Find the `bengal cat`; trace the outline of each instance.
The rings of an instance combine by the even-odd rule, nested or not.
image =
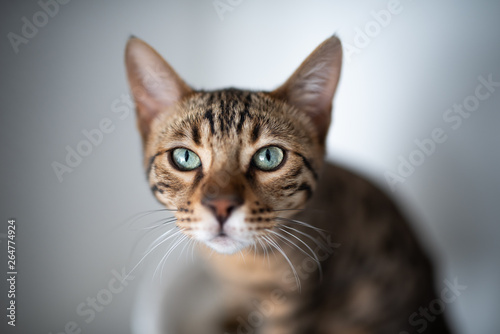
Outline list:
[[[131,37],[127,43],[125,58],[129,82],[137,108],[138,125],[143,141],[147,177],[154,196],[167,208],[175,211],[175,232],[160,235],[156,245],[175,234],[196,243],[202,258],[186,272],[179,274],[181,280],[164,295],[158,333],[179,334],[212,334],[237,333],[288,334],[449,333],[442,315],[417,326],[410,316],[435,298],[431,265],[399,210],[385,194],[365,179],[343,168],[324,162],[325,142],[330,124],[332,103],[341,72],[342,48],[338,37],[332,36],[317,47],[283,85],[271,92],[230,89],[211,91],[194,90],[184,82],[161,56],[141,39]]]

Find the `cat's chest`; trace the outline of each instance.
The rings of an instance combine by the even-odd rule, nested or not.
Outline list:
[[[276,282],[280,282],[284,272],[288,264],[283,262],[278,256],[271,251],[269,253],[263,254],[253,254],[249,252],[240,256],[236,255],[230,256],[218,256],[210,258],[209,263],[214,270],[216,276],[223,281],[234,286],[244,286],[249,288],[256,287],[264,287],[268,285],[276,285]]]

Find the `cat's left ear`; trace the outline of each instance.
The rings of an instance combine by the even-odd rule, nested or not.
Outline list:
[[[168,112],[170,107],[192,92],[192,90],[179,76],[173,69],[153,48],[143,41],[135,37],[132,37],[128,40],[125,52],[125,61],[130,88],[134,97],[137,109],[138,127],[145,142],[149,133],[152,121],[161,113]]]
[[[271,93],[272,96],[282,99],[304,112],[310,117],[318,132],[321,141],[325,140],[328,130],[331,118],[332,101],[336,90],[340,75],[342,62],[342,48],[340,40],[336,36],[332,36],[317,47],[284,84]]]

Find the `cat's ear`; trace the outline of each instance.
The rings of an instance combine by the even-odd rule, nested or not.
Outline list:
[[[143,41],[135,37],[130,37],[127,43],[125,53],[125,61],[129,84],[136,104],[138,121],[139,127],[143,140],[146,140],[150,130],[151,123],[160,113],[167,112],[169,107],[173,105],[192,92],[192,90],[178,75],[173,69],[153,48]]]
[[[332,101],[336,90],[340,75],[342,62],[342,48],[340,40],[336,36],[332,36],[317,47],[284,84],[271,93],[272,96],[282,99],[309,115],[318,132],[320,140],[324,140],[327,134],[331,118]]]

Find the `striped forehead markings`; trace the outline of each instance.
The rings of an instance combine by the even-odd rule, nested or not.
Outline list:
[[[251,140],[252,144],[256,142],[257,141],[259,137],[261,132],[260,129],[260,125],[257,121],[254,126],[252,132]]]
[[[237,133],[241,135],[242,128],[244,123],[247,118],[252,120],[252,116],[249,111],[251,100],[251,93],[248,93],[245,99],[244,103],[244,107],[242,111],[240,113],[239,121],[237,127]]]
[[[213,115],[212,109],[210,108],[211,109],[207,109],[203,117],[204,119],[208,120],[210,126],[211,134],[213,135],[215,132],[215,127]]]
[[[199,131],[198,126],[197,124],[193,124],[191,128],[192,136],[192,138],[196,145],[200,145],[200,135]]]
[[[241,134],[242,129],[246,121],[253,118],[249,111],[251,102],[251,92],[230,89],[222,91],[217,91],[209,93],[205,103],[205,110],[202,117],[209,123],[211,134],[213,135],[217,134],[221,135],[229,134],[230,131],[235,129],[237,134]]]

